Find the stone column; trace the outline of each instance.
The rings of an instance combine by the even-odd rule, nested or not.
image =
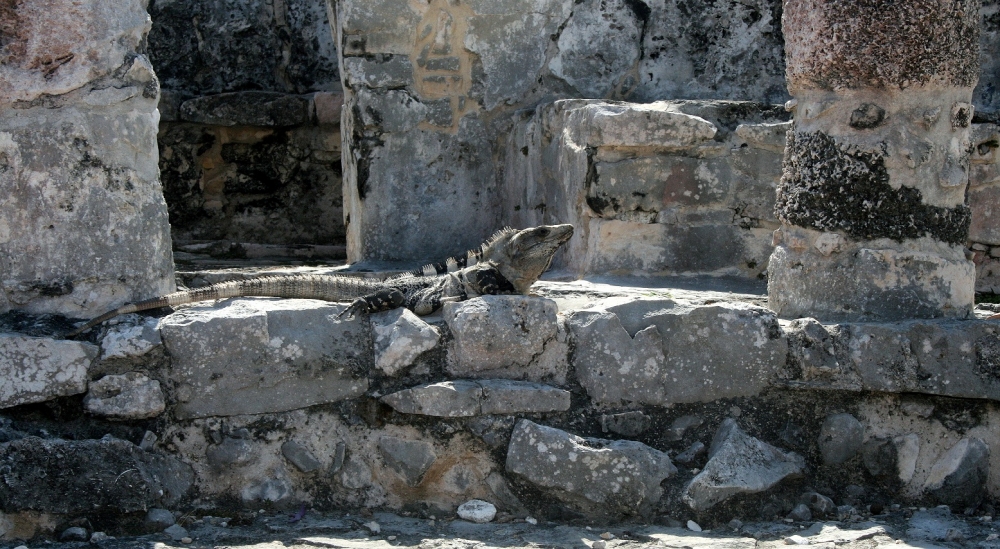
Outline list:
[[[146,56],[140,53],[151,24],[142,0],[25,0],[0,3],[0,313],[14,308],[35,313],[56,313],[74,317],[90,317],[122,303],[171,291],[174,287],[168,216],[159,181],[157,143],[159,83]]]
[[[810,316],[825,320],[893,320],[910,318],[967,317],[973,305],[974,267],[964,251],[971,216],[965,202],[969,162],[969,128],[973,112],[970,102],[979,71],[979,0],[911,0],[904,2],[858,2],[854,0],[786,0],[783,13],[788,87],[793,98],[787,106],[794,113],[794,124],[788,135],[782,179],[778,189],[776,212],[783,226],[774,234],[775,249],[769,263],[769,304],[782,318]]]

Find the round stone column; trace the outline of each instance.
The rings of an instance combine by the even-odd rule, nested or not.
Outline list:
[[[774,235],[775,249],[769,263],[769,305],[783,318],[810,316],[829,321],[872,320],[970,316],[973,303],[975,271],[964,250],[971,216],[965,201],[968,173],[972,92],[979,74],[978,0],[910,0],[895,3],[848,0],[786,0],[783,13],[788,89],[793,98],[786,107],[794,113],[793,127],[788,133],[782,178],[777,193],[776,212],[783,225]]]

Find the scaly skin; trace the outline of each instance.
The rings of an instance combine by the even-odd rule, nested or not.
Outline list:
[[[382,311],[404,306],[419,315],[430,314],[449,301],[460,301],[480,295],[526,294],[530,287],[549,266],[555,253],[573,234],[572,225],[554,225],[521,230],[506,229],[497,233],[479,249],[465,254],[472,265],[449,271],[448,266],[457,265],[457,260],[445,261],[444,274],[429,275],[438,270],[433,264],[417,271],[381,281],[334,275],[311,275],[265,276],[244,280],[225,282],[194,290],[178,292],[122,306],[97,317],[69,333],[66,337],[73,337],[105,321],[121,314],[204,301],[235,297],[256,296],[313,299],[328,301],[353,301],[341,315],[353,316],[357,314]]]

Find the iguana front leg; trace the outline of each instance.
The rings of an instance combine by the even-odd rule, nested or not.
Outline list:
[[[385,311],[397,308],[403,306],[405,299],[405,295],[399,289],[391,288],[387,288],[361,297],[354,300],[349,307],[336,316],[339,318],[344,317],[351,318],[363,313],[372,313]]]

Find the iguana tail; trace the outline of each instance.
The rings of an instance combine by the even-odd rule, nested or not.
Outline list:
[[[382,286],[378,281],[356,277],[325,275],[290,275],[288,276],[266,276],[249,279],[224,282],[188,291],[182,291],[155,298],[124,305],[93,319],[82,326],[68,333],[66,337],[74,337],[105,321],[122,314],[198,302],[236,297],[253,296],[288,298],[316,299],[328,301],[346,301],[371,293]]]

